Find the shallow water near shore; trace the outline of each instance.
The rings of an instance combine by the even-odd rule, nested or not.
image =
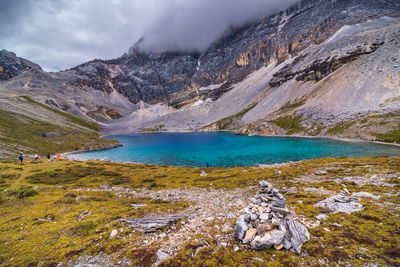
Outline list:
[[[196,167],[204,167],[208,163],[210,167],[253,166],[259,164],[270,164],[324,157],[352,157],[375,156],[400,156],[400,147],[368,142],[350,142],[330,139],[316,138],[281,137],[270,137],[237,135],[229,132],[196,132],[192,133],[161,133],[139,134],[107,136],[103,139],[110,139],[119,140],[124,146],[106,150],[68,155],[70,159],[84,160],[95,159],[106,159],[119,162],[132,162],[149,164]]]

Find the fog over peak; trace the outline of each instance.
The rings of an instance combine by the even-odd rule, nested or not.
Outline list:
[[[72,67],[84,62],[97,58],[109,59],[119,57],[143,36],[144,40],[140,44],[140,48],[148,52],[170,50],[186,50],[202,52],[231,28],[240,26],[254,21],[290,6],[300,0],[0,0],[0,49],[5,49],[16,52],[18,56],[23,57],[42,65],[45,70],[59,70]]]

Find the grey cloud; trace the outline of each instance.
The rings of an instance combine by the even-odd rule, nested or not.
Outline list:
[[[298,0],[34,0],[0,0],[0,47],[14,52],[41,65],[48,70],[58,70],[72,67],[89,60],[96,58],[114,58],[123,54],[140,38],[145,37],[140,47],[147,51],[157,51],[171,49],[203,51],[231,28],[251,22],[298,2]]]

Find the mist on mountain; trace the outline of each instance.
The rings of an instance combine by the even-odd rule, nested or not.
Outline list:
[[[199,52],[206,50],[210,45],[233,27],[237,27],[257,20],[298,2],[298,0],[160,0],[81,0],[61,1],[50,0],[28,1],[14,0],[2,0],[0,4],[0,48],[11,50],[23,57],[38,63],[46,70],[59,70],[71,67],[96,58],[106,59],[119,57],[143,36],[145,40],[140,44],[140,48],[149,52],[171,50],[189,50]]]

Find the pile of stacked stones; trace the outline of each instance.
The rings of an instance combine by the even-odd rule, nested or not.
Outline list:
[[[298,253],[302,252],[301,251],[302,244],[308,241],[310,237],[308,230],[303,224],[293,219],[290,212],[286,207],[286,199],[281,195],[285,192],[275,188],[269,183],[263,180],[259,184],[260,188],[256,195],[250,199],[251,203],[245,210],[246,214],[241,215],[238,219],[234,231],[234,236],[243,243],[252,249],[259,250],[268,249],[272,247],[278,250],[284,248],[288,250],[292,249]]]

